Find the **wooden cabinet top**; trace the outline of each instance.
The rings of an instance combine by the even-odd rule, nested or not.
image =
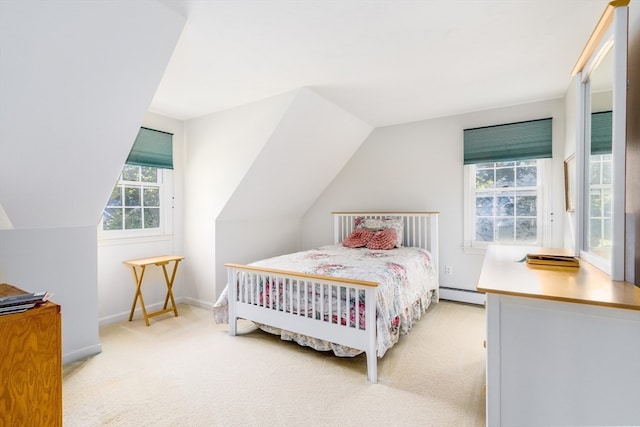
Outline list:
[[[138,267],[149,265],[160,265],[167,264],[173,261],[178,262],[184,259],[184,256],[166,255],[156,256],[152,257],[129,260],[123,261],[123,263],[133,266],[140,266]]]
[[[609,275],[580,259],[580,267],[533,266],[521,261],[528,253],[536,253],[566,255],[568,251],[561,249],[549,249],[528,247],[490,246],[487,251],[476,290],[483,292],[577,303],[612,307],[636,310],[640,310],[640,288],[628,282],[611,280]]]

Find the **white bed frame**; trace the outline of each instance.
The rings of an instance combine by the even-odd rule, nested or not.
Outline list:
[[[378,283],[315,275],[235,264],[224,264],[228,271],[229,335],[237,335],[237,319],[241,318],[364,351],[367,359],[367,376],[370,382],[377,383],[376,320],[376,295]],[[334,240],[336,244],[340,242],[353,231],[355,217],[371,218],[402,217],[404,225],[403,246],[414,246],[424,248],[431,252],[437,277],[438,273],[438,212],[333,212],[334,220]],[[297,292],[288,292],[289,306],[296,302],[301,302],[298,307],[303,306],[308,299],[322,298],[340,294],[341,287],[349,293],[365,292],[365,311],[366,325],[363,329],[353,322],[343,325],[332,320],[332,306],[331,299],[327,307],[313,308],[312,313],[291,313],[277,303],[280,297],[277,288],[266,301],[259,302],[257,284],[265,280],[280,281],[289,289],[297,289]],[[338,299],[338,314],[342,302]],[[360,313],[356,312],[355,318],[359,319]],[[355,309],[359,311],[358,304]]]

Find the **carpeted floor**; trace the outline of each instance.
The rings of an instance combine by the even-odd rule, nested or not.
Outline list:
[[[100,330],[103,352],[85,360],[65,365],[63,375],[64,423],[66,427],[115,426],[370,426],[485,426],[485,352],[482,343],[485,338],[485,313],[482,307],[442,301],[431,306],[423,320],[378,362],[378,384],[370,384],[366,378],[366,359],[364,355],[353,358],[339,358],[288,342],[258,330],[250,322],[240,321],[238,337],[228,336],[228,325],[215,325],[210,311],[187,305],[179,305],[180,317],[162,316],[152,319],[150,328],[141,319],[106,326]]]

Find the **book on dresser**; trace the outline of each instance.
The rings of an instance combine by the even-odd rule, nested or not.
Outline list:
[[[570,267],[579,267],[579,259],[574,256],[557,255],[537,254],[526,254],[526,260],[527,264],[539,266],[547,266]]]
[[[50,298],[50,294],[47,292],[36,292],[34,293],[26,293],[1,297],[0,298],[0,315],[18,313],[22,312],[44,303]]]

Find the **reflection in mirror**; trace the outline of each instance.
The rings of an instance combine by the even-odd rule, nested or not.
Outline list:
[[[585,152],[585,160],[586,176],[588,180],[584,226],[587,238],[585,240],[585,251],[610,262],[611,258],[612,238],[611,220],[612,216],[612,114],[613,100],[612,93],[613,71],[613,56],[610,47],[603,52],[601,59],[588,78],[588,108],[584,109],[591,112],[585,132],[590,146]]]

